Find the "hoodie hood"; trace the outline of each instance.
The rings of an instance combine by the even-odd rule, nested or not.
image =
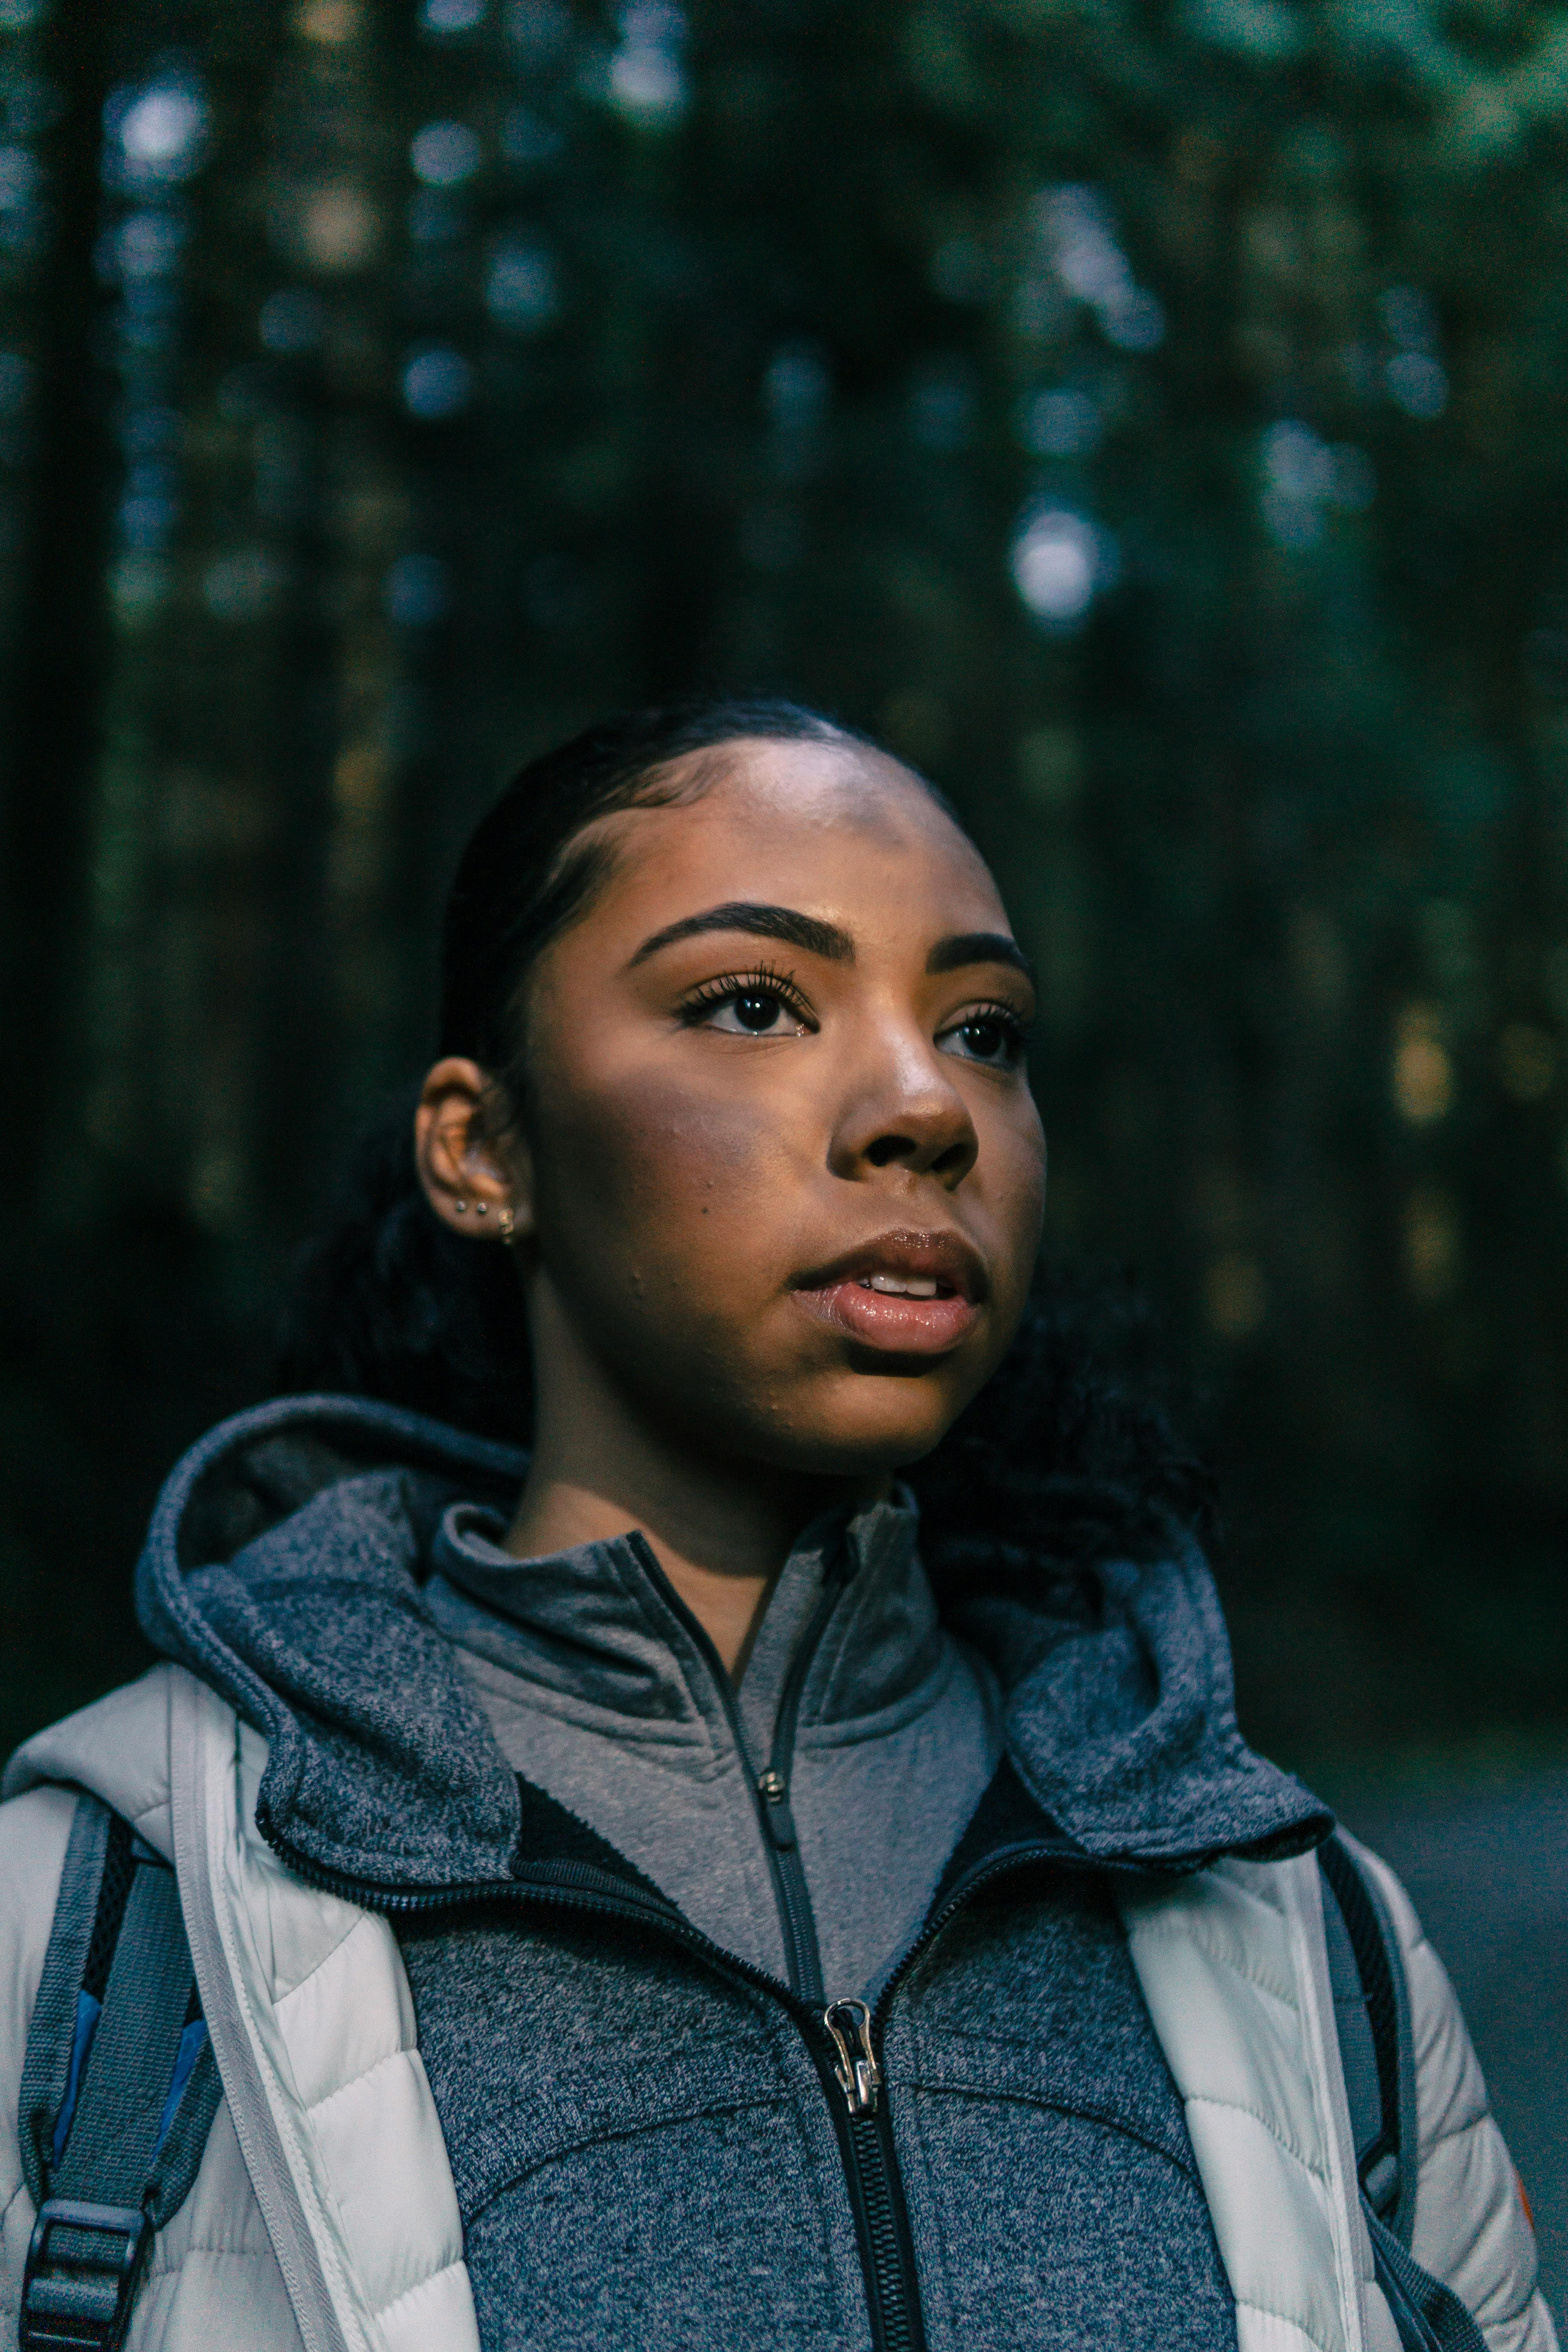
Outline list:
[[[481,1885],[513,1874],[521,1856],[523,1795],[496,1741],[462,1664],[423,1596],[440,1517],[453,1502],[477,1502],[509,1514],[527,1465],[521,1453],[370,1399],[327,1395],[281,1399],[219,1424],[179,1463],[160,1497],[137,1572],[138,1617],[153,1645],[215,1687],[270,1744],[258,1805],[258,1826],[288,1856],[388,1889]],[[947,1611],[953,1630],[988,1658],[1006,1692],[1006,1758],[1030,1797],[1085,1859],[1113,1867],[1193,1869],[1228,1853],[1265,1859],[1304,1851],[1327,1833],[1332,1818],[1303,1786],[1247,1748],[1236,1723],[1228,1643],[1207,1564],[1191,1545],[1152,1565],[1113,1561],[1091,1570],[1070,1620],[1051,1610],[1059,1581],[1018,1560]]]

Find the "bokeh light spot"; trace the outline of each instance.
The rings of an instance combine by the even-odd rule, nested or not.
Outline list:
[[[519,238],[504,240],[494,251],[487,276],[485,292],[486,308],[500,325],[517,332],[529,332],[548,323],[557,313],[559,299],[555,266],[548,250],[531,240]]]
[[[1403,1008],[1397,1020],[1392,1075],[1394,1098],[1400,1116],[1412,1125],[1430,1125],[1445,1117],[1452,1106],[1455,1089],[1452,1060],[1443,1038],[1443,1019],[1436,1006],[1415,1003]]]
[[[110,102],[110,126],[118,140],[131,184],[177,184],[191,175],[200,162],[208,123],[208,106],[198,84],[190,78],[172,78],[153,82],[135,92],[119,92]]]
[[[349,184],[323,189],[305,201],[300,220],[300,239],[309,260],[320,269],[333,273],[353,270],[370,259],[380,242],[381,227],[378,213],[363,193]]]
[[[941,454],[955,453],[967,446],[972,436],[975,400],[972,382],[960,366],[935,361],[917,370],[909,395],[909,423],[912,438],[921,447]]]
[[[1395,353],[1386,362],[1385,377],[1390,398],[1406,415],[1418,421],[1428,421],[1441,415],[1448,400],[1448,380],[1441,362],[1427,352],[1411,350]]]
[[[635,0],[621,14],[622,41],[608,61],[608,92],[612,103],[624,116],[654,128],[678,122],[687,108],[687,85],[679,53],[687,31],[682,12],[664,0]]]
[[[477,135],[467,124],[455,121],[437,121],[423,126],[411,142],[410,161],[415,175],[427,186],[445,187],[459,185],[474,175],[482,162],[482,147]]]
[[[1412,1293],[1424,1303],[1435,1303],[1452,1294],[1458,1285],[1462,1260],[1460,1228],[1455,1207],[1448,1194],[1437,1185],[1422,1185],[1413,1192],[1405,1207],[1403,1235],[1405,1269]]]
[[[295,16],[296,28],[303,38],[324,47],[345,47],[352,43],[360,29],[360,9],[356,0],[305,0]]]
[[[441,421],[457,415],[468,406],[472,394],[472,370],[465,355],[447,345],[426,345],[410,355],[405,365],[402,382],[404,400],[411,414],[425,421]]]
[[[774,355],[764,373],[762,388],[763,407],[772,425],[780,431],[797,433],[809,430],[820,421],[831,395],[832,377],[826,357],[815,344],[802,341],[784,345]]]
[[[1050,626],[1071,627],[1085,617],[1099,589],[1113,583],[1117,567],[1114,541],[1089,519],[1066,507],[1050,506],[1027,513],[1014,541],[1011,555],[1011,572],[1020,598],[1033,616]]]

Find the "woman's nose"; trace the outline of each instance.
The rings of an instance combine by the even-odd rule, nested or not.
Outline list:
[[[923,1048],[896,1050],[875,1076],[863,1071],[861,1086],[847,1099],[830,1144],[829,1163],[833,1172],[856,1181],[889,1168],[912,1175],[932,1175],[951,1191],[973,1167],[980,1144],[966,1101],[932,1048]]]

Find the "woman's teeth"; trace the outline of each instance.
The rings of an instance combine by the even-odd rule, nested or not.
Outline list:
[[[903,1295],[922,1298],[935,1297],[939,1292],[939,1285],[934,1279],[920,1277],[903,1277],[879,1273],[859,1279],[859,1286],[872,1291],[891,1295]]]

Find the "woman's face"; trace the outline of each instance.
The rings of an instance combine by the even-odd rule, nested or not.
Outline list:
[[[561,1317],[627,1399],[685,1444],[799,1472],[865,1474],[912,1461],[932,1446],[998,1363],[1019,1323],[1039,1241],[1046,1149],[1023,1058],[1035,992],[982,858],[910,774],[883,756],[834,746],[746,741],[709,755],[718,777],[687,802],[601,820],[616,851],[611,876],[584,916],[543,953],[529,984],[530,1091],[519,1206],[538,1251],[532,1280],[553,1292],[548,1322]]]

